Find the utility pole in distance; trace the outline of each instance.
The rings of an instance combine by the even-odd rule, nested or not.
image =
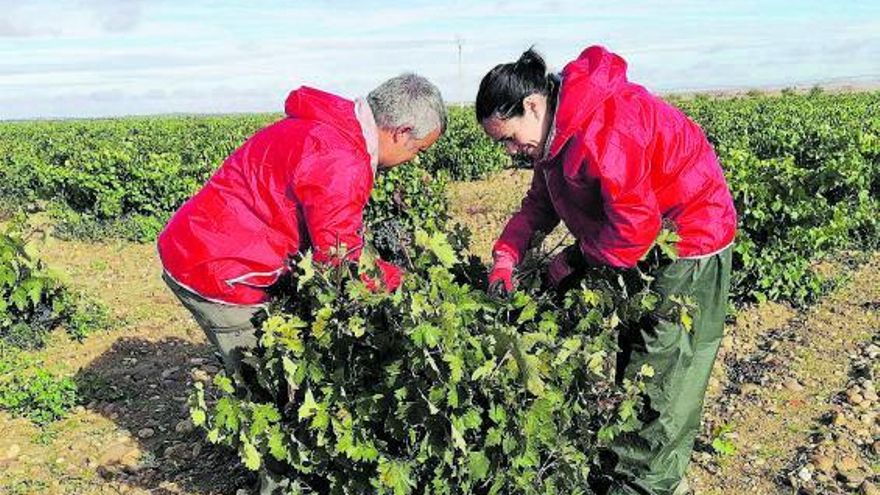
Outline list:
[[[458,53],[458,74],[459,106],[464,108],[464,90],[463,79],[462,56],[462,45],[463,39],[457,34],[455,41],[456,41]]]

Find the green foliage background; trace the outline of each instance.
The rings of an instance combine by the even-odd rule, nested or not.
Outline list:
[[[817,90],[808,94],[756,95],[734,98],[672,99],[705,130],[721,159],[741,218],[734,265],[734,297],[737,301],[786,300],[799,304],[814,300],[827,284],[814,268],[818,261],[846,250],[877,249],[880,212],[880,93],[827,94]],[[220,117],[162,117],[85,121],[0,123],[0,195],[4,208],[48,209],[57,221],[58,235],[90,239],[118,237],[151,242],[174,210],[196,191],[230,152],[254,132],[277,118],[276,114]],[[442,223],[446,214],[444,188],[448,180],[468,180],[483,177],[512,163],[484,136],[468,108],[450,108],[449,130],[417,165],[410,164],[390,174],[380,175],[367,216],[371,228],[380,227],[395,217],[408,230],[416,224],[429,229]]]

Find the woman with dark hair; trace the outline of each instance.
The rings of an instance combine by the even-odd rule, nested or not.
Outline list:
[[[657,314],[639,327],[620,331],[619,379],[635,375],[644,363],[654,368],[655,375],[647,386],[643,426],[638,431],[618,436],[611,444],[609,476],[595,488],[604,493],[672,494],[687,491],[683,478],[699,426],[703,398],[722,335],[729,290],[732,246],[736,228],[736,213],[719,161],[701,129],[677,109],[627,79],[625,60],[601,47],[593,45],[566,66],[560,75],[547,74],[544,60],[530,48],[516,62],[498,65],[482,79],[476,101],[476,117],[488,135],[504,145],[509,153],[527,155],[533,162],[535,176],[519,210],[509,221],[493,249],[494,265],[489,278],[491,292],[506,294],[515,289],[515,269],[535,232],[550,232],[561,220],[578,241],[551,260],[547,278],[553,287],[569,286],[587,265],[632,268],[651,247],[663,225],[673,227],[680,239],[677,243],[678,259],[656,272],[655,290],[665,295],[689,295],[696,303],[691,331]]]

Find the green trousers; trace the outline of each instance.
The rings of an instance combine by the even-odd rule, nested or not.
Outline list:
[[[647,363],[654,369],[656,375],[647,383],[644,410],[641,417],[643,425],[639,430],[621,435],[614,439],[607,452],[606,480],[611,482],[602,492],[614,495],[632,494],[664,495],[684,493],[686,484],[682,482],[700,426],[702,405],[710,374],[721,342],[729,295],[732,248],[728,247],[719,253],[705,258],[677,260],[659,271],[655,284],[656,290],[666,297],[673,295],[689,296],[697,307],[690,312],[694,323],[689,331],[678,321],[659,316],[669,314],[670,301],[664,302],[655,314],[638,325],[624,329],[619,336],[620,351],[617,357],[618,379],[631,378]]]
[[[239,388],[238,392],[243,396],[256,391],[259,387],[251,385],[256,383],[252,369],[242,363],[244,352],[256,349],[258,341],[256,332],[267,315],[265,308],[261,306],[241,306],[225,305],[207,300],[179,284],[172,278],[163,272],[163,279],[184,307],[188,309],[207,337],[220,357],[228,375],[235,378],[235,383]],[[276,495],[284,492],[287,484],[283,476],[291,471],[283,464],[268,455],[266,461],[259,473],[260,486],[259,495]]]

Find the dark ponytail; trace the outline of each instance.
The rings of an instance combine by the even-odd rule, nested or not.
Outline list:
[[[494,115],[502,119],[519,116],[524,113],[523,99],[532,94],[540,94],[549,96],[552,104],[559,86],[557,76],[546,74],[546,64],[543,58],[532,48],[528,48],[516,62],[498,65],[485,75],[480,84],[476,99],[476,117],[479,123]]]

